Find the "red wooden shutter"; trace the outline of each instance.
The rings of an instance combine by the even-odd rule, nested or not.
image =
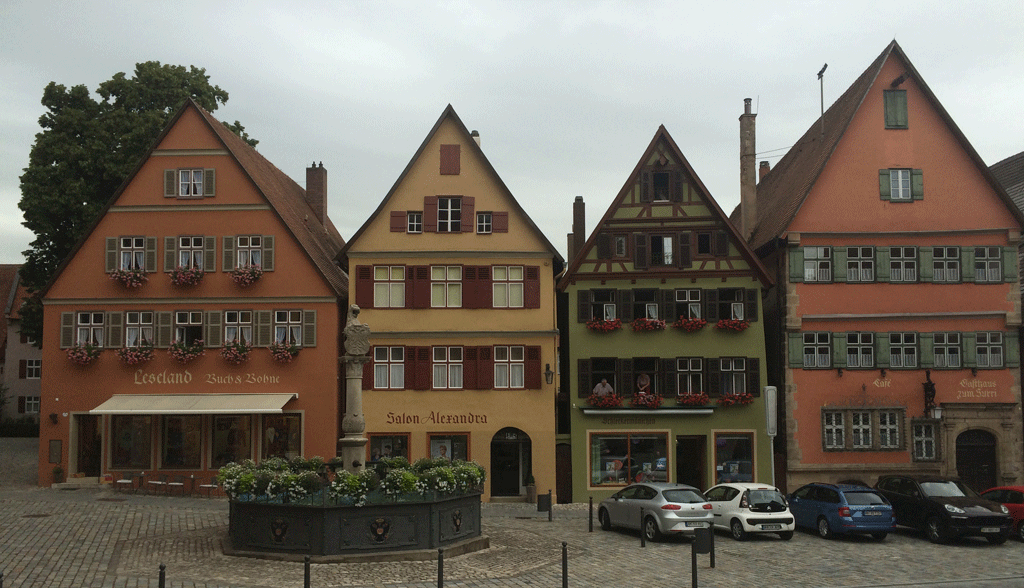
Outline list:
[[[404,211],[391,211],[390,216],[390,232],[406,232],[407,228],[407,213]]]
[[[356,285],[355,289],[356,299],[356,304],[362,308],[373,308],[373,267],[366,265],[356,266]]]
[[[26,397],[22,396],[18,396],[18,413],[23,415],[26,411]]]
[[[671,172],[671,178],[670,197],[672,202],[682,202],[682,174],[680,170],[675,170]]]
[[[478,347],[478,367],[479,365],[477,385],[479,390],[488,390],[493,389],[493,350],[491,346]]]
[[[729,242],[728,233],[724,231],[717,231],[715,234],[715,250],[714,255],[717,257],[727,257],[729,250]]]
[[[640,202],[644,203],[651,202],[653,198],[652,195],[653,188],[652,187],[652,172],[644,170],[641,174],[641,187]]]
[[[431,348],[427,346],[422,347],[416,347],[416,362],[415,385],[415,390],[427,390],[431,389],[431,378],[432,374],[431,355]]]
[[[437,196],[426,196],[424,199],[423,224],[423,232],[437,232],[437,224],[438,216],[437,212],[438,198]]]
[[[403,389],[408,390],[412,390],[416,389],[415,378],[417,362],[416,352],[417,348],[412,346],[404,346],[404,384]]]
[[[20,343],[23,344],[27,344],[28,342],[28,335],[21,331],[20,336]]]
[[[440,175],[460,175],[460,150],[461,146],[457,144],[442,144],[440,147]]]
[[[407,305],[407,307],[416,308],[430,308],[430,270],[429,266],[411,266],[407,268],[408,275],[413,276],[411,292],[412,294],[412,303]],[[410,292],[407,287],[407,296]]]
[[[492,272],[490,266],[479,266],[477,277],[478,304],[477,308],[493,308],[493,289]]]
[[[478,348],[468,346],[464,348],[463,389],[472,390],[478,389],[478,380],[477,376],[478,370]]]
[[[479,268],[476,266],[464,266],[463,271],[462,294],[462,307],[469,309],[480,308],[478,301],[479,294],[478,289],[477,273]]]
[[[525,350],[526,354],[525,365],[525,389],[542,389],[542,383],[541,346],[527,346]]]
[[[475,208],[475,197],[463,196],[461,204],[461,232],[475,232],[476,225]],[[493,223],[493,216],[492,218],[492,225]]]
[[[639,270],[648,268],[648,236],[642,233],[634,233],[634,269]]]
[[[688,268],[692,266],[691,241],[691,232],[684,232],[679,235],[678,242],[679,249],[678,252],[678,268]]]
[[[19,360],[19,379],[27,379],[27,360]]]
[[[540,291],[539,266],[526,266],[525,271],[524,296],[524,304],[525,308],[540,308]]]
[[[369,361],[364,364],[363,371],[363,390],[370,390],[374,389],[374,361]],[[375,347],[370,347],[369,356],[371,358],[375,357]]]
[[[496,212],[492,212],[492,233],[508,233],[508,212]]]

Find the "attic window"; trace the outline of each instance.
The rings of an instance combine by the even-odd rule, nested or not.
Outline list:
[[[652,180],[653,184],[653,201],[668,201],[670,197],[670,174],[667,172],[654,172]]]

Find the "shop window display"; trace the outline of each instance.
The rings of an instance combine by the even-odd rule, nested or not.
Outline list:
[[[430,458],[441,458],[451,460],[469,460],[468,453],[468,435],[431,435],[429,442]]]
[[[152,467],[152,416],[113,415],[111,423],[111,436],[113,441],[111,451],[111,468],[116,469],[148,469]]]
[[[246,416],[213,416],[213,453],[212,466],[219,469],[228,463],[239,463],[243,460],[252,458],[251,441],[251,418]]]
[[[668,454],[667,435],[655,433],[616,433],[612,434],[595,434],[590,437],[591,469],[591,485],[597,486],[616,485],[624,485],[638,481],[657,481],[657,469]]]
[[[730,482],[753,482],[753,435],[748,433],[728,433],[715,435],[716,484]]]
[[[200,415],[186,415],[184,416],[162,416],[161,447],[161,467],[165,468],[194,469],[201,467],[201,452]]]
[[[408,448],[409,444],[408,435],[379,435],[372,434],[368,435],[369,440],[370,462],[375,462],[383,458],[396,457],[403,457],[409,460]]]
[[[262,437],[263,441],[262,450],[262,458],[278,457],[289,459],[302,454],[301,447],[301,419],[299,415],[267,415],[263,416]]]

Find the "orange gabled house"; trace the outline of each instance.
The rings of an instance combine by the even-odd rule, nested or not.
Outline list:
[[[872,485],[880,474],[902,471],[959,476],[977,490],[1022,481],[1022,431],[1018,331],[1022,318],[1017,255],[1024,218],[895,40],[757,184],[756,197],[741,204],[740,216],[754,219],[744,228],[753,248],[780,279],[767,304],[766,314],[777,314],[776,328],[768,334],[769,383],[779,385],[784,411],[789,489],[806,482],[856,480]]]
[[[347,297],[347,276],[332,260],[344,242],[326,215],[326,172],[322,166],[308,167],[305,190],[194,102],[190,100],[180,108],[133,173],[111,199],[43,292],[44,331],[39,480],[42,486],[67,475],[86,483],[145,472],[142,484],[182,481],[184,491],[228,462],[277,456],[335,456],[339,425],[338,350],[340,314]]]

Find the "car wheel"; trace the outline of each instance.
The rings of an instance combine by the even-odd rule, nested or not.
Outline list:
[[[825,517],[819,517],[817,521],[817,528],[819,536],[825,539],[832,539],[833,535],[829,523]]]
[[[602,530],[607,531],[611,530],[612,526],[607,510],[601,509],[598,514],[598,517],[600,524]]]
[[[946,542],[946,537],[943,531],[941,522],[939,518],[935,516],[932,516],[927,519],[925,531],[928,539],[933,543],[940,544]]]
[[[878,541],[882,541],[886,539],[888,533],[886,532],[874,532],[876,533],[871,533],[871,537]]]
[[[794,535],[794,531],[786,531],[784,532],[779,532],[778,534],[781,539],[785,541],[788,541],[792,539]]]
[[[644,522],[643,531],[646,540],[654,542],[660,541],[662,538],[662,534],[659,529],[656,520],[652,517],[647,517]]]
[[[734,539],[738,541],[743,541],[746,537],[746,533],[741,522],[737,519],[733,519],[730,525],[731,534]]]
[[[1024,521],[1021,521],[1018,526],[1017,530],[1018,538],[1022,541],[1024,541]]]
[[[1007,540],[1007,535],[1001,534],[999,535],[991,535],[986,537],[989,543],[995,545],[1000,545],[1004,544]]]

